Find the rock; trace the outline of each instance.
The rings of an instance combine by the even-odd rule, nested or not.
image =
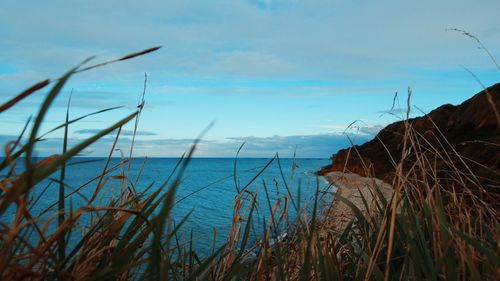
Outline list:
[[[403,170],[408,170],[415,161],[418,154],[425,156],[440,178],[447,178],[458,170],[466,175],[472,172],[483,186],[498,193],[500,182],[500,127],[492,103],[497,111],[500,111],[500,83],[494,85],[456,106],[448,104],[439,107],[425,116],[409,119],[408,122],[413,130],[413,141],[418,143],[413,151],[406,159],[403,165]],[[324,175],[333,171],[343,171],[356,173],[362,176],[373,176],[391,183],[395,173],[395,164],[400,162],[404,145],[405,121],[399,121],[389,125],[379,132],[374,139],[362,145],[341,150],[332,157],[332,164],[321,169],[318,173]],[[488,99],[488,92],[491,98],[491,103]]]

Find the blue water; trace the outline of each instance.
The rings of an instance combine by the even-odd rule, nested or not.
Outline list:
[[[243,188],[271,159],[242,158],[237,160],[236,185],[234,174],[234,158],[193,158],[185,171],[175,197],[176,202],[172,215],[173,220],[179,222],[188,212],[193,211],[183,228],[187,238],[193,232],[195,250],[201,255],[209,253],[212,249],[214,226],[217,230],[216,245],[222,245],[227,239],[231,226],[236,187]],[[293,159],[280,159],[282,174],[276,158],[253,183],[248,186],[248,190],[257,193],[257,209],[254,213],[254,217],[250,240],[254,240],[262,231],[262,221],[268,221],[269,211],[263,184],[266,184],[272,205],[279,198],[288,194],[285,185],[289,187],[296,206],[289,202],[288,219],[293,222],[297,215],[295,207],[306,213],[311,210],[316,189],[324,190],[329,188],[323,178],[317,178],[314,171],[329,163],[329,159],[296,159],[294,166]],[[141,159],[137,158],[131,162],[129,181],[138,183],[136,186],[138,193],[152,183],[152,190],[158,188],[169,176],[179,159],[173,158],[157,158]],[[99,175],[105,164],[105,158],[75,158],[68,167],[66,177],[67,193]],[[113,193],[118,193],[121,181],[114,176],[120,175],[120,169],[116,169],[108,175],[100,196],[94,201],[94,205],[105,205],[110,199]],[[52,183],[32,210],[35,214],[57,201],[58,184]],[[84,197],[90,197],[98,183],[94,181],[81,189],[79,195],[75,194],[66,200],[66,205],[72,204],[73,210],[84,204]],[[45,181],[37,186],[31,194],[35,197],[40,194],[49,181]],[[110,167],[119,162],[121,159],[112,159]],[[58,172],[51,176],[56,179],[60,176]],[[85,228],[85,219],[79,224]],[[72,237],[76,241],[79,237]],[[91,161],[83,163],[76,162]],[[129,168],[127,163],[125,169]]]

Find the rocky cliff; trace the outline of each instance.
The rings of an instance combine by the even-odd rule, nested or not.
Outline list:
[[[362,145],[341,150],[332,157],[332,164],[321,169],[318,173],[323,174],[333,171],[349,171],[365,176],[374,176],[389,182],[393,179],[395,171],[394,164],[400,162],[404,145],[406,127],[411,127],[407,145],[412,147],[410,155],[406,157],[403,165],[404,169],[409,169],[415,161],[419,154],[424,155],[426,160],[440,178],[444,178],[452,172],[474,173],[482,184],[498,191],[500,184],[500,127],[495,110],[500,112],[500,82],[475,95],[458,106],[447,104],[439,107],[424,116],[411,119],[405,125],[405,121],[400,121],[389,125],[379,132],[374,139]]]

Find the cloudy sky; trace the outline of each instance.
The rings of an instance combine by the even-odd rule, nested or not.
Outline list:
[[[161,156],[179,156],[208,124],[214,121],[214,125],[204,137],[197,156],[234,156],[240,144],[246,141],[242,156],[267,157],[277,152],[289,157],[296,148],[298,157],[328,157],[337,150],[349,144],[344,132],[348,125],[359,119],[349,132],[359,144],[371,138],[381,127],[398,119],[396,115],[386,113],[392,106],[394,93],[398,92],[401,106],[395,108],[403,110],[408,86],[413,90],[412,103],[426,113],[444,103],[458,104],[482,89],[465,67],[473,72],[487,86],[500,81],[500,71],[477,42],[447,28],[463,28],[478,37],[494,57],[500,59],[500,24],[498,20],[500,0],[384,1],[213,0],[167,1],[18,1],[2,0],[0,6],[0,99],[7,100],[32,84],[46,78],[56,78],[86,58],[95,55],[94,64],[150,47],[162,45],[160,50],[142,57],[82,73],[72,78],[56,101],[45,121],[42,132],[56,126],[64,120],[65,109],[71,90],[73,94],[70,114],[72,118],[105,108],[119,106],[123,108],[87,118],[70,126],[71,143],[76,143],[134,111],[143,88],[144,72],[148,75],[146,105],[140,120],[136,155]],[[46,91],[41,91],[0,115],[0,140],[4,143],[17,135],[30,115],[34,115]],[[38,145],[40,155],[56,153],[60,150],[61,132],[54,132]],[[90,149],[87,155],[105,155],[111,144],[111,136]],[[127,150],[133,127],[127,126],[118,147]],[[413,115],[422,114],[413,107]]]

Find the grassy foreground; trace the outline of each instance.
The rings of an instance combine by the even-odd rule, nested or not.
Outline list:
[[[5,145],[5,157],[0,167],[0,280],[286,280],[493,280],[500,275],[500,228],[497,198],[492,198],[475,176],[456,169],[453,162],[447,162],[447,179],[439,178],[433,166],[433,158],[457,159],[445,153],[423,154],[421,143],[426,140],[413,130],[407,121],[402,161],[411,155],[416,161],[410,169],[403,170],[403,164],[394,163],[395,178],[392,184],[395,192],[389,200],[377,195],[377,185],[371,187],[377,200],[358,206],[345,202],[356,214],[342,230],[326,230],[316,199],[311,215],[298,216],[295,231],[286,239],[274,244],[280,235],[276,226],[284,223],[289,206],[294,206],[292,196],[284,197],[275,202],[267,201],[268,220],[262,222],[265,230],[255,244],[249,245],[249,234],[256,207],[256,195],[243,187],[235,197],[232,226],[227,243],[219,248],[214,248],[211,256],[201,257],[193,250],[193,237],[182,236],[183,226],[189,215],[174,224],[170,214],[175,205],[175,195],[196,145],[181,158],[169,177],[159,186],[137,186],[137,180],[128,177],[127,170],[131,157],[122,159],[117,165],[109,165],[115,146],[110,147],[109,157],[100,174],[75,190],[68,191],[65,184],[65,169],[67,161],[104,136],[115,134],[115,145],[125,124],[135,121],[135,130],[144,104],[140,103],[136,111],[97,134],[72,147],[67,147],[68,126],[90,115],[113,109],[102,110],[71,120],[66,115],[66,122],[53,129],[65,132],[62,153],[34,162],[33,155],[37,142],[43,139],[40,127],[51,105],[69,79],[77,73],[119,61],[130,59],[157,50],[153,48],[89,67],[78,66],[57,79],[40,82],[1,106],[0,114],[17,104],[22,99],[46,87],[52,86],[33,121],[28,122],[19,138]],[[96,202],[110,172],[121,169],[119,194],[106,202]],[[47,188],[58,187],[59,200],[45,210],[35,213],[31,212]],[[74,208],[68,203],[71,197],[78,195],[78,190],[92,185],[95,191],[82,207]],[[77,243],[68,243],[70,236],[82,231],[79,221],[85,216],[91,218]],[[268,192],[265,181],[260,192]],[[48,185],[39,185],[48,180]]]

